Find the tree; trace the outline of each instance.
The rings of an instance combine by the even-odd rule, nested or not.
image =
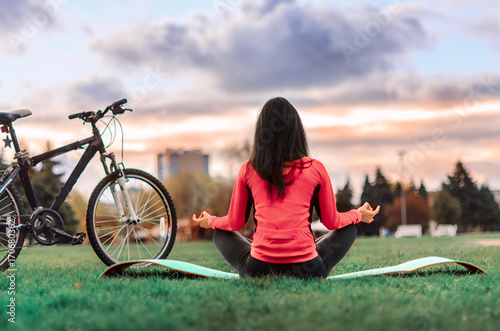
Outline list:
[[[364,223],[362,224],[358,224],[358,232],[367,235],[378,235],[380,227],[385,226],[386,220],[384,213],[385,206],[392,204],[394,200],[393,191],[392,193],[391,185],[384,175],[379,167],[376,168],[375,179],[373,184],[370,183],[368,175],[366,175],[363,191],[361,198],[361,203],[368,202],[374,208],[379,205],[381,206],[381,212],[377,215],[372,223],[368,224]]]
[[[252,149],[251,143],[247,138],[242,145],[235,145],[231,147],[226,150],[226,166],[230,174],[237,174],[237,173],[241,166],[245,161],[249,159]]]
[[[373,187],[371,183],[370,182],[369,177],[366,173],[365,175],[365,181],[363,186],[363,190],[361,196],[361,202],[368,202],[370,203],[374,201],[375,197],[375,195]]]
[[[420,185],[420,186],[418,190],[418,195],[423,198],[427,203],[428,201],[428,193],[423,181],[422,179]]]
[[[451,175],[448,175],[448,183],[443,183],[442,186],[446,190],[459,201],[461,207],[462,213],[461,219],[458,223],[460,232],[466,231],[477,226],[481,226],[483,222],[482,216],[483,218],[482,207],[483,205],[477,184],[471,177],[469,172],[465,167],[463,163],[459,160],[456,164],[454,171]]]
[[[402,186],[400,182],[398,181],[395,186],[393,190],[393,194],[394,198],[400,197],[402,192]]]
[[[78,221],[78,225],[75,230],[77,232],[86,232],[85,222],[86,218],[87,199],[85,199],[79,192],[75,191],[70,192],[69,197],[68,195],[67,201],[69,205],[74,212],[74,218]],[[88,237],[85,241],[88,242]]]
[[[442,189],[435,195],[434,201],[432,205],[430,214],[431,218],[439,224],[452,224],[459,223],[461,220],[462,212],[459,200],[454,197],[446,190]]]
[[[353,192],[350,186],[350,182],[349,177],[343,189],[338,189],[338,190],[336,194],[336,202],[337,210],[340,212],[345,212],[350,210],[354,208],[354,206],[351,201],[353,197]]]
[[[479,193],[482,204],[482,215],[483,225],[482,223],[483,230],[487,230],[496,231],[500,230],[500,209],[498,204],[495,200],[495,198],[488,186],[482,185]]]
[[[8,169],[8,165],[4,162],[4,149],[3,147],[0,151],[0,171]]]
[[[377,166],[375,177],[375,182],[373,186],[375,194],[376,199],[379,203],[381,205],[391,204],[394,199],[390,183],[382,173],[381,169]]]
[[[201,174],[180,173],[170,178],[166,181],[166,185],[172,197],[176,207],[177,215],[179,219],[191,217],[193,213],[198,213],[204,210],[212,214],[221,216],[227,214],[232,193],[233,184],[220,178],[215,179],[205,174]]]
[[[414,191],[411,190],[406,192],[406,202],[407,220],[407,224],[421,224],[425,230],[428,226],[430,208],[426,200]],[[402,223],[401,218],[401,197],[395,197],[393,204],[386,206],[385,211],[386,223],[385,227],[393,231]]]
[[[408,190],[410,192],[416,192],[419,190],[416,187],[416,185],[413,179],[413,177],[410,181],[409,187]]]

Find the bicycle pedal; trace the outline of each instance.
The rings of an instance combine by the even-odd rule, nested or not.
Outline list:
[[[86,238],[86,234],[83,232],[79,232],[81,233],[76,233],[73,237],[71,241],[71,244],[74,245],[79,245],[83,243]]]

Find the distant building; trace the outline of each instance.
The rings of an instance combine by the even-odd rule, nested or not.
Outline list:
[[[209,174],[209,154],[204,154],[199,150],[168,149],[163,153],[158,154],[158,176],[160,180],[164,180],[177,174],[182,173],[200,173]]]

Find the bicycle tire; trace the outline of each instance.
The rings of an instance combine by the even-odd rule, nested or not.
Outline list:
[[[173,246],[177,231],[177,218],[174,203],[169,193],[160,181],[153,176],[141,170],[133,169],[124,169],[127,189],[139,220],[137,224],[124,220],[123,215],[119,215],[118,209],[112,196],[111,185],[115,185],[118,191],[120,191],[117,180],[120,175],[118,171],[108,175],[99,182],[92,193],[87,207],[86,226],[89,240],[97,256],[108,266],[124,261],[150,259],[163,259],[167,257]],[[125,219],[130,216],[123,199],[123,195],[119,193],[120,200],[126,215]],[[130,249],[131,243],[136,245],[132,250]],[[137,267],[145,266],[147,264],[141,264]]]
[[[1,258],[0,263],[0,271],[4,271],[11,267],[11,263],[14,263],[23,247],[24,241],[27,231],[16,226],[14,229],[6,228],[0,229],[0,254]],[[16,188],[12,185],[9,185],[0,196],[0,214],[3,220],[9,216],[14,220],[16,220],[17,226],[25,223],[24,218],[19,216],[25,214],[24,204]],[[8,241],[13,239],[13,243]]]

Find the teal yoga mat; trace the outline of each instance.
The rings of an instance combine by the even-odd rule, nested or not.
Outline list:
[[[424,268],[441,264],[455,263],[464,266],[470,273],[484,273],[484,270],[473,264],[466,262],[453,260],[441,257],[432,256],[417,259],[393,266],[373,269],[355,272],[338,275],[330,276],[326,279],[347,279],[370,276],[376,276],[397,273],[409,273]],[[124,270],[137,263],[143,263],[161,266],[175,271],[204,277],[220,279],[230,279],[239,278],[239,274],[231,273],[209,268],[186,262],[171,260],[135,260],[116,264],[106,269],[100,277],[107,276],[118,276],[122,274]]]

